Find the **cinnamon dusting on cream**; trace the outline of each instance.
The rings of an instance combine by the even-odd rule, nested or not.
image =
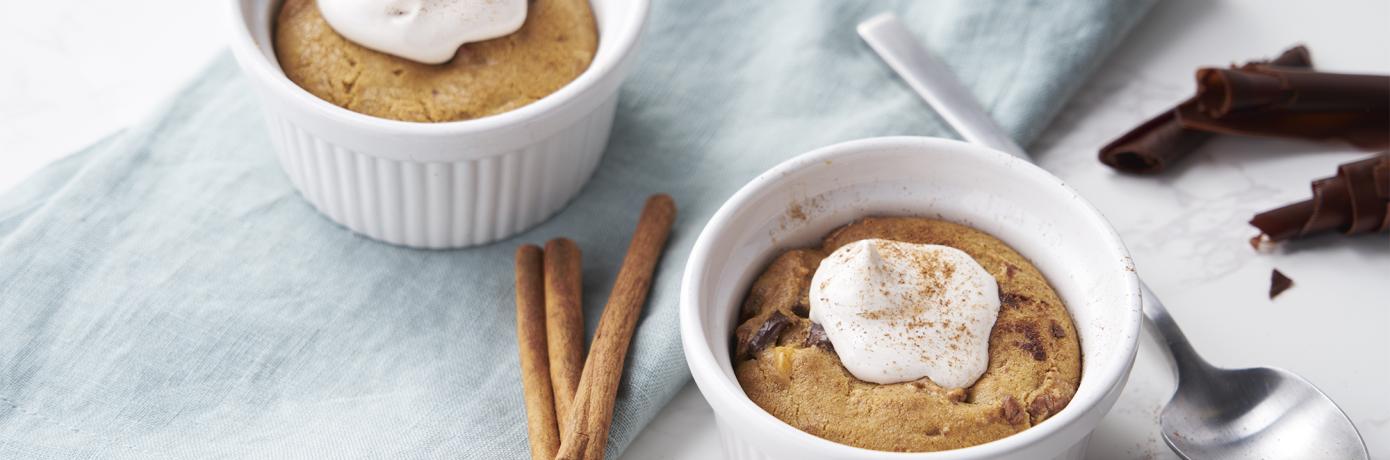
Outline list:
[[[822,261],[812,280],[810,319],[821,324],[847,370],[861,380],[878,383],[894,383],[928,378],[945,388],[967,388],[985,372],[988,362],[988,339],[1000,307],[997,282],[979,263],[962,251],[947,246],[915,244],[870,238],[845,245]]]

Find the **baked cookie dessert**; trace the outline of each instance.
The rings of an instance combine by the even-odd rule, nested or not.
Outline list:
[[[995,237],[963,225],[927,218],[865,218],[830,233],[819,248],[796,249],[780,254],[756,280],[745,299],[735,336],[734,365],[737,379],[751,401],[797,429],[840,443],[875,450],[913,452],[946,450],[977,445],[1021,432],[1059,412],[1072,399],[1081,377],[1081,354],[1074,326],[1065,306],[1044,277],[1029,261]]]
[[[592,12],[587,0],[529,0],[524,22],[517,31],[497,38],[462,44],[450,60],[441,64],[427,64],[368,49],[340,35],[326,20],[314,0],[284,0],[274,23],[274,48],[279,65],[290,80],[321,99],[356,112],[388,119],[421,122],[441,122],[473,119],[510,111],[541,99],[572,81],[587,69],[597,50],[598,35]]]

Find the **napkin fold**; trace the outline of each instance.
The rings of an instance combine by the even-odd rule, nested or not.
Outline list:
[[[434,457],[523,458],[528,452],[514,334],[511,255],[517,244],[568,235],[584,248],[585,308],[590,332],[597,322],[643,199],[655,191],[674,195],[681,212],[634,339],[609,441],[608,457],[616,457],[688,379],[677,327],[678,282],[690,247],[706,220],[731,193],[758,173],[798,153],[835,142],[878,135],[951,135],[949,130],[862,44],[854,24],[886,9],[899,13],[1019,141],[1031,140],[1111,48],[1153,3],[1149,0],[863,2],[786,0],[654,2],[635,72],[623,87],[614,131],[599,171],[569,207],[539,227],[509,240],[468,250],[420,252],[360,238],[322,217],[300,198],[278,166],[250,89],[228,56],[221,56],[158,116],[59,162],[0,198],[0,425],[0,458]]]

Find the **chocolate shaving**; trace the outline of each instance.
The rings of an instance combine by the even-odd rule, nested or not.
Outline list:
[[[828,351],[834,351],[833,345],[828,338],[824,329],[819,323],[812,323],[808,331],[805,339],[803,343],[804,347],[819,347]]]
[[[1339,166],[1337,175],[1312,182],[1312,198],[1255,215],[1249,223],[1263,232],[1257,240],[1276,242],[1334,231],[1349,235],[1390,231],[1390,153],[1382,153],[1372,157]]]
[[[743,359],[752,359],[761,351],[776,341],[785,327],[790,323],[790,319],[784,315],[779,311],[773,311],[769,317],[761,324],[755,332],[748,337],[745,343],[743,355]]]
[[[1293,286],[1293,281],[1277,269],[1273,269],[1271,275],[1271,285],[1269,291],[1269,298],[1272,300],[1279,295],[1288,289]]]
[[[1156,174],[1196,149],[1211,137],[1210,133],[1184,127],[1179,121],[1177,114],[1183,106],[1196,106],[1198,99],[1194,96],[1175,107],[1163,112],[1103,147],[1100,152],[1100,160],[1118,171],[1136,174]],[[1276,66],[1294,68],[1312,68],[1312,63],[1309,51],[1301,45],[1287,50],[1272,61],[1254,61],[1243,64],[1241,68]]]
[[[1288,138],[1332,142],[1341,141],[1364,150],[1375,150],[1390,147],[1390,76],[1329,73],[1309,70],[1256,66],[1242,69],[1199,69],[1197,73],[1198,87],[1195,104],[1184,104],[1177,109],[1178,120],[1186,128],[1219,133]]]

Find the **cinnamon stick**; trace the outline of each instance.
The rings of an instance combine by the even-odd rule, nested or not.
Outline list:
[[[1156,116],[1100,149],[1099,159],[1105,164],[1121,172],[1136,174],[1155,174],[1181,159],[1211,138],[1212,134],[1183,126],[1179,120],[1178,113],[1182,108],[1195,106],[1198,100],[1195,96]],[[1271,61],[1253,61],[1243,64],[1241,68],[1265,67],[1269,66],[1293,68],[1312,68],[1312,63],[1309,51],[1301,45],[1289,49]]]
[[[572,241],[563,237],[549,241],[545,246],[543,259],[545,286],[546,329],[549,352],[550,377],[554,393],[556,413],[562,416],[568,415],[580,380],[584,362],[584,347],[585,333],[582,306],[582,258],[580,248]],[[562,438],[568,426],[562,422],[559,426]]]
[[[552,459],[557,451],[559,439],[547,354],[545,314],[542,274],[542,250],[535,245],[523,245],[517,249],[515,281],[517,318],[516,327],[529,440],[533,459]]]
[[[657,194],[647,200],[600,321],[586,361],[571,412],[563,418],[567,426],[557,458],[564,460],[598,460],[603,458],[624,363],[633,332],[650,288],[654,270],[670,233],[676,212],[673,200],[667,195]]]

